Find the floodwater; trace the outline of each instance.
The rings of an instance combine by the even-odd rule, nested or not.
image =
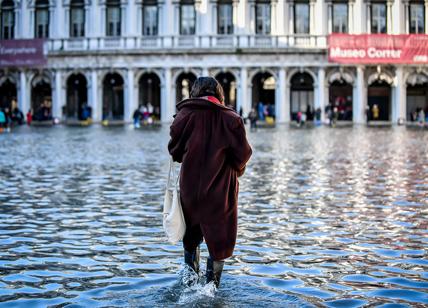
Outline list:
[[[221,289],[215,293],[211,286],[195,285],[187,288],[181,282],[189,273],[182,269],[181,245],[170,245],[165,241],[161,224],[162,201],[169,158],[167,154],[168,127],[134,130],[129,127],[104,128],[96,126],[86,128],[60,127],[19,128],[10,134],[0,134],[0,307],[164,307],[180,305],[184,307],[357,307],[402,307],[428,305],[428,133],[417,129],[395,128],[332,128],[296,129],[283,126],[248,134],[254,153],[240,186],[239,231],[235,254],[226,264]],[[203,244],[202,261],[205,268],[206,248]]]

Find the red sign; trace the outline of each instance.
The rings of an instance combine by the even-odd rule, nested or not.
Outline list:
[[[417,64],[428,64],[428,35],[419,34],[405,35],[369,34],[356,35],[342,34],[331,34],[328,38],[328,57],[330,62],[344,63],[349,64],[371,64],[394,63]]]
[[[29,67],[39,67],[45,65],[47,62],[47,50],[45,50],[45,41],[42,39],[14,40],[0,40],[0,67],[20,67],[24,66]]]

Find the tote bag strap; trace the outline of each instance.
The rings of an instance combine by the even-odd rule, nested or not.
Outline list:
[[[175,173],[173,169],[174,169],[173,166],[173,160],[171,156],[170,158],[169,169],[167,181],[167,189],[171,189],[171,175],[173,179],[175,175],[174,173]]]

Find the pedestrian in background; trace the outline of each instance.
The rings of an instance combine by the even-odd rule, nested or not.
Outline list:
[[[182,163],[180,174],[180,193],[183,212],[186,224],[186,230],[183,240],[185,263],[197,273],[199,272],[199,246],[205,238],[209,252],[209,257],[207,261],[206,283],[213,281],[218,288],[225,259],[229,258],[233,253],[237,235],[237,221],[238,177],[242,176],[252,151],[248,143],[242,118],[232,109],[225,106],[223,90],[219,82],[212,77],[200,77],[195,81],[190,94],[190,98],[182,101],[177,105],[177,113],[170,129],[170,139],[168,148],[173,160]]]

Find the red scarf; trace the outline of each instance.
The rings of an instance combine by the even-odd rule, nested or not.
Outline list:
[[[202,98],[207,100],[215,104],[223,105],[224,107],[224,102],[219,101],[216,97],[212,96],[204,96],[206,97],[202,97]]]

